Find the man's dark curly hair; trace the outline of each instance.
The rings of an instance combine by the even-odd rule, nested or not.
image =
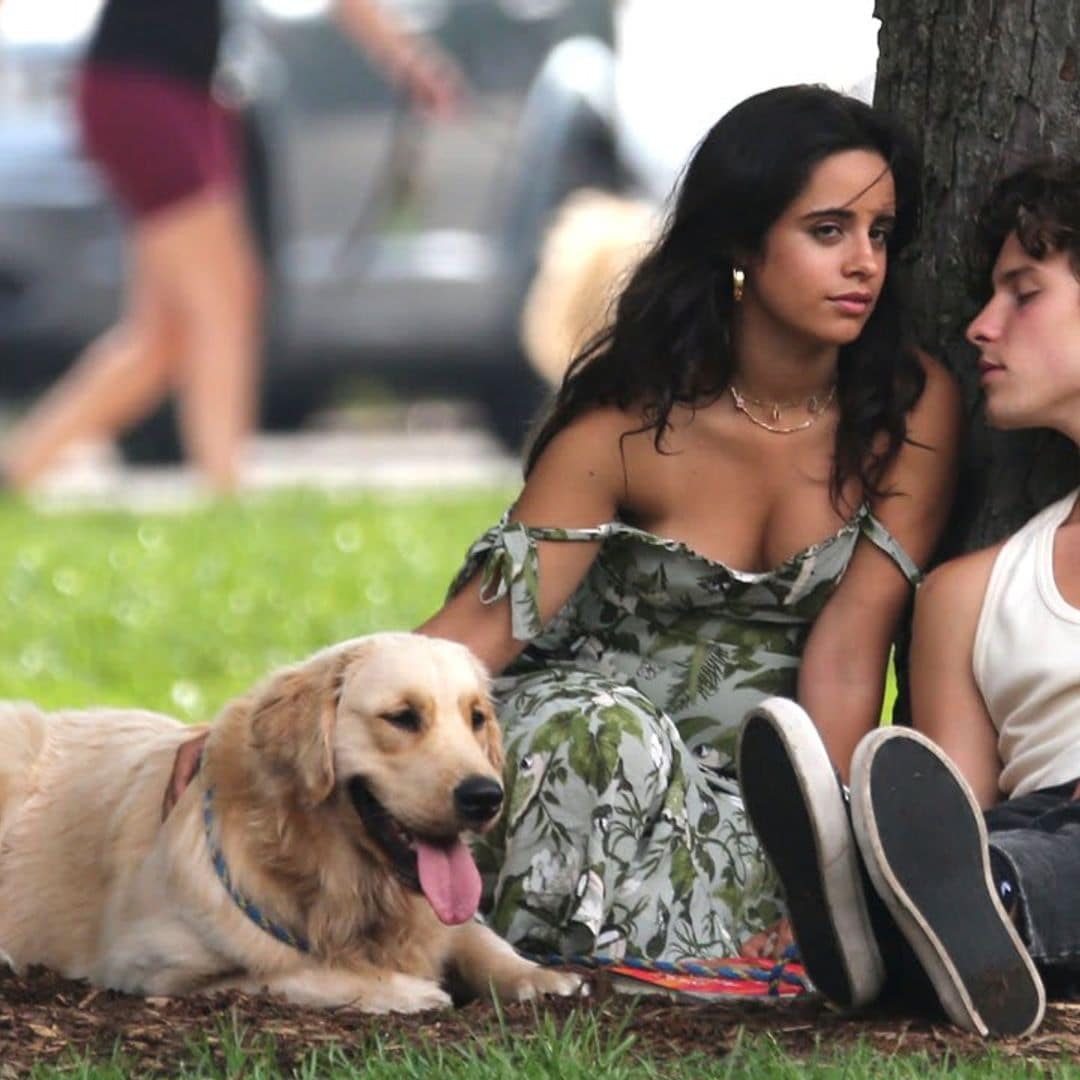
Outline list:
[[[1065,252],[1074,273],[1080,280],[1080,160],[1048,159],[1030,164],[1000,181],[993,189],[979,212],[977,224],[980,247],[988,264],[992,264],[1009,234],[1015,231],[1024,250],[1038,261],[1056,252]]]

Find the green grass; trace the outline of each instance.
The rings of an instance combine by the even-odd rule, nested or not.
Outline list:
[[[603,1029],[590,1014],[576,1014],[560,1024],[539,1010],[533,1032],[525,1037],[499,1029],[486,1038],[462,1042],[437,1042],[420,1035],[411,1043],[399,1036],[374,1036],[347,1050],[337,1045],[315,1049],[283,1063],[271,1039],[223,1019],[217,1032],[189,1045],[189,1053],[174,1066],[177,1080],[277,1080],[286,1076],[304,1080],[574,1080],[828,1080],[871,1077],[883,1080],[1019,1080],[1033,1077],[1071,1079],[1080,1076],[1080,1067],[1067,1060],[1050,1063],[1011,1058],[992,1051],[965,1059],[919,1052],[882,1054],[863,1042],[841,1049],[821,1048],[799,1059],[787,1054],[770,1037],[738,1038],[726,1056],[697,1051],[678,1057],[651,1058],[636,1044],[631,1019],[614,1029]],[[31,1075],[36,1080],[79,1077],[88,1080],[123,1080],[138,1076],[137,1065],[118,1053],[95,1062],[73,1055],[57,1066],[35,1068]]]
[[[0,698],[29,698],[48,708],[112,704],[156,708],[191,721],[210,719],[222,704],[271,669],[333,641],[381,629],[410,629],[437,607],[469,541],[499,515],[510,492],[484,492],[336,497],[299,491],[179,514],[96,512],[37,513],[26,505],[0,501]],[[767,1037],[741,1040],[730,1053],[656,1061],[635,1046],[631,1029],[600,1027],[586,1010],[562,1026],[541,1011],[529,1038],[495,1030],[463,1045],[376,1039],[360,1051],[321,1047],[284,1073],[272,1043],[254,1033],[229,1027],[194,1044],[175,1074],[187,1077],[437,1077],[608,1078],[661,1076],[694,1078],[868,1075],[899,1077],[1031,1075],[1009,1062],[990,1058],[939,1066],[918,1055],[886,1056],[867,1048],[821,1053],[809,1062],[794,1061]],[[39,1067],[35,1076],[126,1077],[138,1074],[119,1057],[101,1063],[73,1057],[64,1067]]]
[[[300,658],[332,641],[384,629],[410,629],[436,609],[470,540],[498,516],[508,499],[505,492],[397,497],[373,496],[340,499],[300,492],[174,515],[85,512],[40,515],[23,505],[0,504],[0,697],[29,698],[47,707],[117,704],[160,709],[192,721],[210,717],[221,704],[275,666]]]

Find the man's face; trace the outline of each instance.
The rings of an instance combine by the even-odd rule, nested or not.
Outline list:
[[[1064,252],[1054,252],[1039,261],[1025,251],[1014,232],[1006,239],[992,271],[993,296],[968,327],[966,338],[980,350],[979,366],[988,423],[999,429],[1046,427],[1057,429],[1075,439],[1080,438],[1080,285]]]

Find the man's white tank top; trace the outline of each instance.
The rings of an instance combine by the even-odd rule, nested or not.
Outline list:
[[[1004,544],[993,565],[976,630],[973,654],[973,675],[998,733],[998,751],[1004,767],[998,784],[1005,795],[1013,797],[1080,778],[1080,609],[1069,604],[1058,589],[1053,572],[1053,546],[1056,529],[1070,515],[1080,488],[1037,514]]]

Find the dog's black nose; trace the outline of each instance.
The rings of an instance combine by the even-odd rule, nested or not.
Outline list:
[[[480,776],[473,776],[462,781],[454,790],[454,803],[461,817],[470,824],[479,825],[486,823],[498,813],[503,800],[503,790],[500,784],[491,778]]]

